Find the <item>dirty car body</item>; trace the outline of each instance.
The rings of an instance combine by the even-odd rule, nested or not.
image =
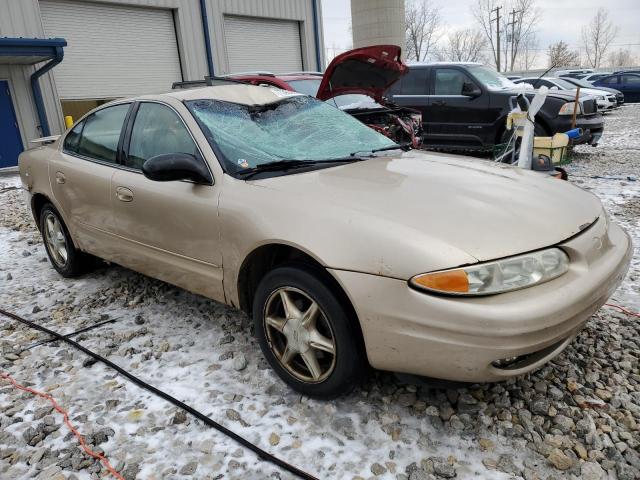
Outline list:
[[[193,89],[114,102],[91,112],[55,142],[21,154],[20,176],[55,269],[67,276],[81,271],[68,265],[88,253],[239,308],[253,316],[262,351],[278,375],[298,391],[325,399],[342,393],[358,382],[369,363],[374,368],[461,381],[496,381],[536,369],[562,351],[621,282],[630,261],[631,243],[627,234],[610,220],[595,196],[575,186],[503,164],[419,151],[401,152],[393,142],[322,101],[278,89],[241,85]]]

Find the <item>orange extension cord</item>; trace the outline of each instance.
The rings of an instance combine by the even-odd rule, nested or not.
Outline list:
[[[57,412],[63,415],[64,422],[72,433],[76,436],[80,445],[86,454],[100,461],[111,474],[118,480],[124,480],[124,478],[114,469],[106,458],[101,454],[94,451],[87,447],[84,438],[72,424],[69,419],[67,411],[60,407],[54,398],[50,395],[19,384],[9,375],[3,372],[0,372],[0,377],[8,381],[16,388],[48,400]]]
[[[606,306],[617,309],[623,313],[624,313],[630,316],[634,316],[640,318],[640,314],[636,312],[628,310],[618,305],[608,303],[604,305]]]

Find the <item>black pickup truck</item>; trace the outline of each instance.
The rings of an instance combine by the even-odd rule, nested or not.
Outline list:
[[[424,146],[448,149],[489,149],[494,145],[505,141],[510,132],[505,132],[505,121],[510,109],[510,97],[521,92],[522,88],[487,66],[475,63],[428,63],[411,64],[407,73],[386,92],[385,96],[400,106],[413,108],[422,112]],[[536,116],[535,135],[548,136],[571,129],[575,96],[557,91],[550,91],[544,104]],[[593,97],[580,96],[576,126],[583,130],[582,138],[574,140],[574,144],[588,143],[595,146],[603,133],[604,122]],[[535,93],[532,89],[527,95],[531,101]]]

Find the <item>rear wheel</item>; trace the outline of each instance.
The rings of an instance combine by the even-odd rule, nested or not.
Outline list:
[[[77,249],[74,245],[68,230],[61,217],[53,205],[49,203],[42,207],[40,215],[40,228],[43,238],[47,254],[54,268],[64,277],[74,277],[88,270],[93,263],[93,258]]]
[[[263,354],[280,378],[296,390],[306,395],[318,398],[332,398],[350,391],[363,374],[363,356],[359,345],[357,328],[348,311],[324,281],[322,273],[304,265],[278,267],[267,274],[260,283],[254,298],[253,311],[256,332]]]

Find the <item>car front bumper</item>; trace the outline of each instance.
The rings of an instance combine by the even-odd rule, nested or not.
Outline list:
[[[350,297],[360,321],[369,362],[374,368],[464,382],[497,381],[538,369],[567,347],[583,327],[589,317],[604,304],[626,275],[632,252],[631,239],[621,228],[612,223],[607,231],[605,215],[586,231],[559,245],[571,258],[570,270],[562,276],[541,285],[503,294],[483,297],[458,297],[431,295],[413,289],[403,280],[348,271],[330,270]],[[504,359],[510,359],[501,364],[496,364]]]

